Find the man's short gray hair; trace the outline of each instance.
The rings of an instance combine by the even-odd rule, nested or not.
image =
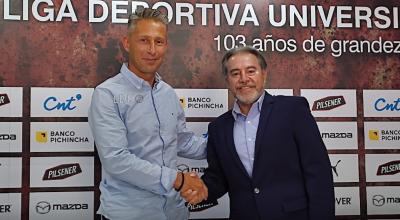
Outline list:
[[[265,70],[267,67],[267,63],[265,59],[261,53],[256,49],[254,47],[248,46],[243,46],[239,47],[236,47],[230,50],[223,56],[222,61],[222,71],[224,75],[225,76],[226,76],[228,72],[226,64],[231,57],[240,53],[248,53],[252,54],[256,56],[260,66],[262,70]]]
[[[169,23],[167,15],[163,13],[157,9],[146,8],[142,7],[138,7],[135,12],[130,15],[129,17],[128,24],[128,29],[130,33],[133,29],[134,30],[136,24],[139,20],[146,19],[153,19],[157,21],[161,22],[166,25]]]

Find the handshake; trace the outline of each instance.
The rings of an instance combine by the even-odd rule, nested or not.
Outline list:
[[[177,177],[174,184],[174,187],[176,191],[180,192],[180,195],[189,203],[193,205],[195,205],[207,199],[208,195],[208,190],[205,184],[204,183],[195,172],[190,172],[186,173],[178,172]]]

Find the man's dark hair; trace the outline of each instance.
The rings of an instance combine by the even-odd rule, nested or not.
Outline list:
[[[267,63],[265,59],[261,53],[256,49],[252,47],[248,46],[244,46],[240,47],[237,47],[230,50],[223,56],[222,61],[222,71],[225,77],[227,74],[227,70],[228,72],[226,65],[228,61],[231,57],[240,53],[248,53],[252,54],[256,56],[260,66],[262,70],[265,70],[267,67]]]

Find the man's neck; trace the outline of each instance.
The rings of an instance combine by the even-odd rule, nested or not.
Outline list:
[[[250,111],[251,108],[253,103],[251,104],[245,104],[238,102],[238,105],[242,114],[247,116],[249,111]]]
[[[151,87],[153,87],[155,82],[155,77],[156,73],[151,74],[147,73],[148,74],[144,73],[143,73],[132,66],[133,65],[128,64],[128,69],[137,76],[141,78],[147,82],[148,82]]]

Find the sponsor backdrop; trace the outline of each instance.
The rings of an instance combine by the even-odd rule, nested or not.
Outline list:
[[[93,138],[87,123],[87,112],[94,86],[117,73],[127,56],[121,46],[120,39],[126,34],[127,15],[139,6],[158,8],[167,12],[171,22],[168,55],[160,70],[163,79],[174,87],[186,114],[189,128],[199,135],[207,136],[207,124],[219,115],[232,107],[233,98],[226,88],[219,61],[226,50],[236,46],[253,45],[268,59],[267,91],[275,95],[300,95],[307,98],[329,153],[335,185],[337,219],[400,219],[400,57],[399,0],[375,1],[287,1],[283,0],[269,1],[172,1],[90,0],[86,1],[68,0],[0,0],[0,160],[0,220],[71,219],[98,219],[95,213],[99,205],[99,184],[101,177],[101,165],[98,159]],[[192,219],[223,219],[229,216],[229,199],[227,194],[216,202],[189,207]],[[176,169],[184,171],[196,171],[202,174],[207,165],[206,161],[188,160],[181,158]]]

